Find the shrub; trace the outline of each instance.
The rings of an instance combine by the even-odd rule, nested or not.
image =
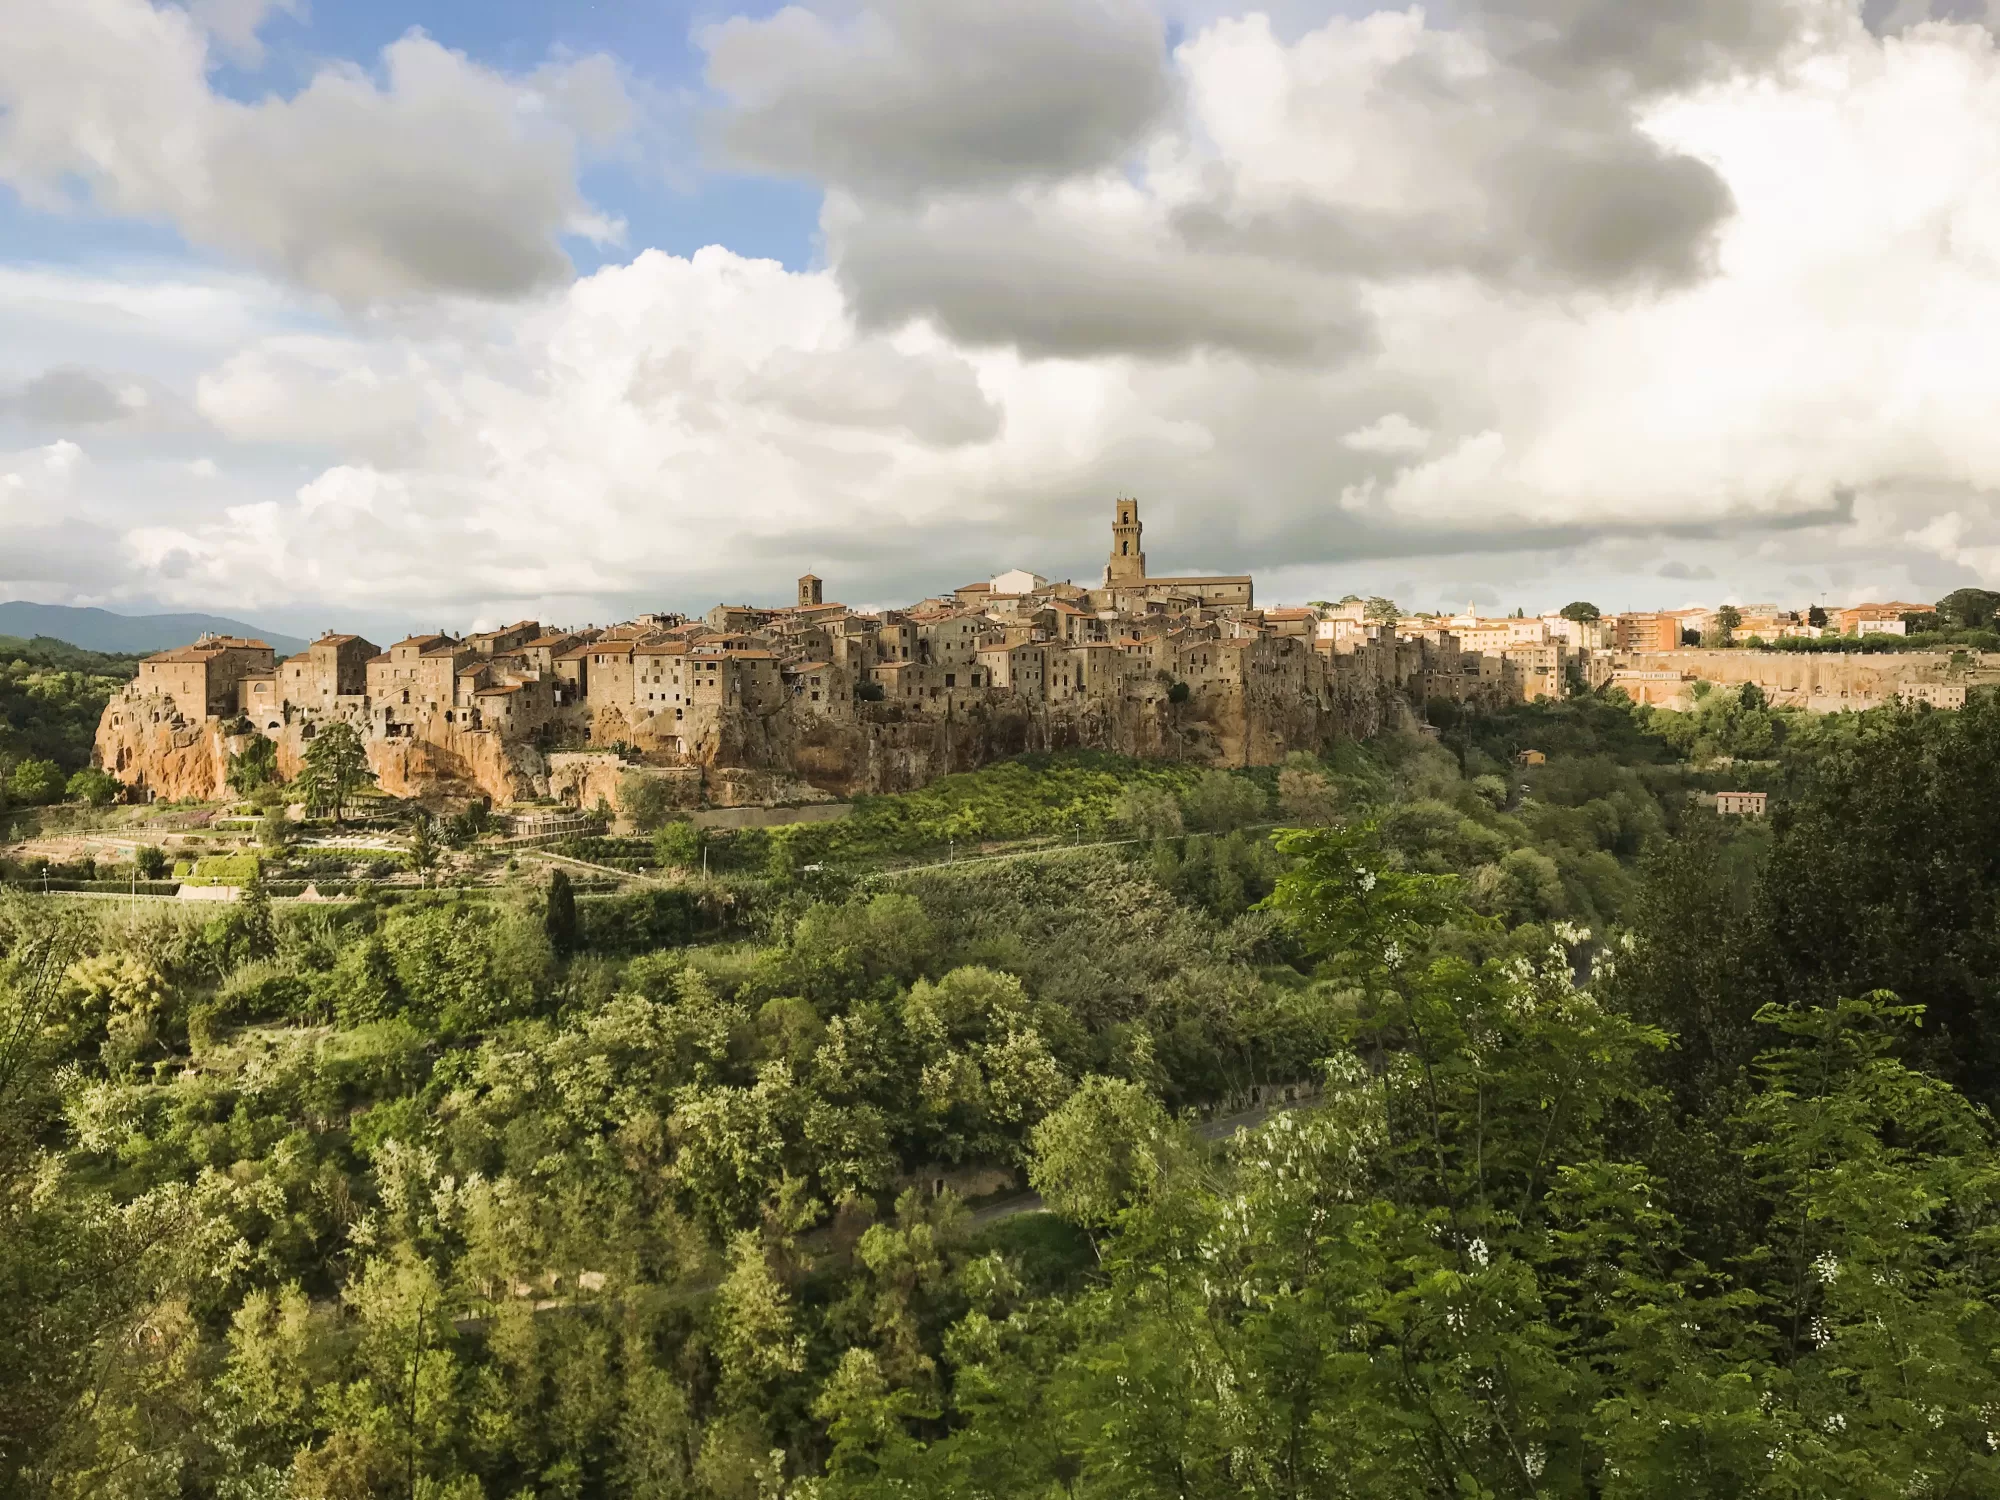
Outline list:
[[[70,800],[82,802],[91,807],[106,807],[116,800],[122,788],[118,781],[100,768],[88,767],[74,774],[67,783],[66,794]]]

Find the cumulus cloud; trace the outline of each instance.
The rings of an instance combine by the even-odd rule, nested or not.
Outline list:
[[[1034,356],[1081,357],[1110,353],[1167,359],[1207,348],[1278,360],[1335,359],[1367,346],[1370,325],[1352,290],[1298,269],[1265,264],[1229,250],[1199,252],[1176,242],[1153,201],[1123,182],[1099,181],[1000,197],[945,200],[908,213],[877,205],[835,204],[827,215],[839,276],[859,315],[870,325],[893,328],[913,319],[928,319],[962,342],[1013,346]]]
[[[975,577],[1004,560],[1085,579],[1101,564],[1108,498],[1138,492],[1155,567],[1256,571],[1273,599],[1412,588],[1450,599],[1487,569],[1507,603],[1679,604],[1667,587],[1769,599],[1807,564],[1832,587],[1923,598],[2000,572],[2000,384],[1989,355],[2000,335],[2000,59],[1984,27],[1934,22],[1894,30],[1829,0],[1730,13],[1688,0],[1633,11],[1520,0],[1431,17],[1207,19],[1179,44],[1168,106],[1104,154],[1005,149],[952,183],[917,158],[841,178],[837,152],[796,168],[828,174],[823,265],[800,271],[711,248],[685,258],[653,252],[501,308],[284,328],[262,314],[185,381],[213,432],[176,455],[174,508],[98,443],[55,504],[121,516],[119,566],[166,602],[268,608],[302,598],[455,617],[677,605],[784,594],[782,580],[811,567],[852,603],[888,602]],[[162,300],[141,290],[62,304],[102,328]],[[807,18],[853,48],[864,12]],[[0,333],[29,287],[0,271]],[[116,396],[110,360],[69,360]],[[75,384],[75,411],[107,411],[102,391]],[[218,461],[211,480],[185,469],[197,452]]]
[[[1390,455],[1422,453],[1430,445],[1431,433],[1399,412],[1390,412],[1373,422],[1346,434],[1341,441],[1348,448],[1359,452]]]
[[[243,257],[352,303],[443,291],[506,298],[561,280],[570,269],[558,242],[565,233],[612,241],[621,228],[586,204],[575,182],[579,152],[621,130],[631,114],[615,67],[602,56],[563,63],[522,78],[496,74],[414,32],[384,50],[380,80],[352,64],[330,64],[297,94],[245,104],[216,93],[208,83],[208,34],[187,11],[142,0],[25,0],[9,10],[7,46],[0,48],[0,178],[39,208],[71,208],[78,183],[86,205],[102,212],[171,222],[191,240]],[[254,37],[258,6],[232,2],[204,13],[221,36]]]
[[[193,0],[187,9],[194,21],[211,36],[236,60],[248,66],[261,62],[264,48],[259,33],[271,15],[281,13],[297,17],[305,13],[304,0]]]
[[[152,405],[149,391],[136,381],[117,382],[98,373],[74,365],[47,369],[0,398],[0,409],[11,409],[31,423],[59,426],[104,424],[126,420]]]
[[[1624,92],[1588,80],[1554,79],[1481,45],[1476,34],[1432,26],[1420,10],[1337,20],[1286,45],[1261,15],[1216,25],[1181,48],[1198,117],[1217,154],[1174,206],[1176,226],[1193,244],[1225,245],[1376,279],[1460,272],[1541,289],[1684,285],[1707,274],[1716,232],[1733,207],[1727,187],[1710,162],[1667,148],[1643,128]]]
[[[999,6],[980,0],[870,0],[862,5],[791,5],[764,19],[736,17],[702,31],[710,84],[730,99],[720,132],[725,152],[740,164],[885,194],[966,188],[1069,175],[1117,161],[1143,137],[1168,104],[1172,91],[1161,18],[1144,0],[1014,0]]]

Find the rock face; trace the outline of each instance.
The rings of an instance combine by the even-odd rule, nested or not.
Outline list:
[[[144,788],[161,800],[214,800],[224,793],[230,752],[221,721],[211,719],[189,722],[175,712],[172,703],[161,695],[120,695],[111,700],[101,718],[95,746],[97,763],[128,785]]]
[[[732,709],[684,756],[669,750],[613,710],[600,710],[588,730],[591,751],[544,753],[493,730],[467,728],[433,714],[395,738],[366,733],[369,761],[382,790],[397,797],[481,794],[500,804],[552,796],[587,807],[619,804],[622,779],[634,772],[672,782],[674,805],[753,806],[912,790],[942,776],[1025,752],[1094,749],[1147,758],[1226,766],[1269,765],[1295,750],[1315,751],[1410,721],[1409,699],[1392,685],[1352,675],[1310,682],[1303,673],[1273,669],[1236,682],[1198,687],[1180,704],[1161,694],[1090,700],[1061,707],[998,697],[943,716],[914,713],[892,703],[861,703],[851,721],[804,716],[788,705],[760,715]],[[249,739],[228,735],[223,720],[185,721],[161,698],[128,691],[107,705],[97,736],[98,762],[122,780],[162,798],[212,800],[225,795],[229,760]],[[267,736],[276,742],[280,774],[296,776],[316,725],[295,716]]]
[[[226,795],[230,758],[244,751],[252,736],[228,733],[228,721],[212,718],[189,723],[161,696],[126,693],[113,698],[101,718],[95,745],[97,763],[127,784],[165,800],[216,800]],[[507,741],[497,732],[463,729],[439,719],[421,723],[418,738],[366,737],[369,763],[382,790],[400,798],[440,791],[482,794],[500,803],[547,795],[547,762],[531,745]],[[279,773],[288,779],[300,772],[315,724],[301,717],[265,735],[275,742]]]

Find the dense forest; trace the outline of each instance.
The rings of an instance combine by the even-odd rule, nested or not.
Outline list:
[[[93,743],[100,716],[109,697],[137,673],[137,658],[88,651],[44,636],[28,640],[0,636],[0,807],[49,804],[69,795],[82,799],[106,795],[97,777],[87,777],[71,791],[71,782],[90,767]]]
[[[1084,757],[1022,762],[879,803],[711,876],[598,897],[553,884],[301,906],[250,896],[218,911],[8,894],[0,917],[0,1494],[137,1497],[1401,1496],[1988,1496],[2000,1490],[2000,1158],[1987,1108],[1999,1090],[2000,709],[1805,718],[1720,689],[1682,717],[1589,697],[1478,716],[1254,773],[1199,773]],[[964,836],[1058,829],[1079,847],[897,872],[883,858]],[[1753,784],[1774,794],[1768,823],[1717,819],[1698,794]]]

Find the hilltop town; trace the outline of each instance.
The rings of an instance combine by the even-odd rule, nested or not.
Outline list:
[[[382,787],[398,796],[453,789],[507,802],[553,797],[594,805],[635,769],[675,782],[684,801],[758,802],[897,790],[1022,750],[1088,747],[1219,765],[1253,766],[1420,720],[1427,702],[1498,703],[1614,684],[1641,701],[1673,705],[1695,681],[1756,682],[1774,699],[1817,710],[1867,707],[1899,697],[1956,707],[1981,673],[1939,656],[1812,656],[1689,648],[1716,635],[1714,612],[1484,618],[1476,614],[1402,616],[1381,600],[1260,608],[1251,576],[1149,573],[1138,501],[1117,499],[1103,578],[1087,587],[1016,569],[895,610],[866,613],[826,599],[821,578],[805,575],[787,605],[720,604],[698,619],[656,613],[605,628],[551,629],[534,620],[471,635],[417,634],[383,648],[357,635],[330,633],[283,661],[262,641],[214,635],[143,660],[136,679],[106,706],[97,737],[98,762],[141,797],[220,797],[231,759],[256,735],[274,741],[280,770],[290,775],[323,725],[343,721],[359,731]],[[1914,606],[1888,604],[1825,622],[1739,611],[1726,625],[1741,638],[1836,630],[1901,632]]]

